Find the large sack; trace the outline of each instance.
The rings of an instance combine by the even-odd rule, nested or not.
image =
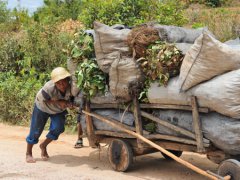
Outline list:
[[[78,64],[77,62],[70,58],[68,58],[67,61],[67,68],[71,75],[72,80],[71,87],[71,93],[73,96],[77,96],[80,90],[79,89],[77,86],[77,79],[75,75],[77,68]]]
[[[152,26],[157,29],[159,33],[159,35],[161,39],[171,43],[191,43],[193,44],[196,39],[201,35],[204,29],[203,28],[197,29],[189,29],[175,26],[171,26],[155,24],[155,25]]]
[[[239,132],[240,126],[240,121],[237,121],[229,117],[224,116],[217,113],[212,112],[207,114],[200,114],[200,117],[202,124],[203,135],[212,142],[214,146],[222,150],[226,153],[232,155],[240,155],[240,130]],[[193,132],[192,119],[192,114],[191,112],[176,110],[154,110],[154,115],[173,124],[186,129]],[[157,125],[157,132],[161,134],[165,134],[179,136],[183,136],[161,125]]]
[[[195,42],[191,49],[187,53],[184,59],[181,67],[179,79],[180,83],[180,90],[185,91],[198,84],[204,81],[206,81],[218,75],[225,73],[225,72],[238,69],[240,66],[240,50],[234,49],[227,45],[222,43],[214,38],[205,31]]]
[[[233,118],[240,119],[240,70],[235,70],[237,71],[232,71],[214,78],[193,88],[185,93],[181,92],[180,94],[178,91],[180,87],[178,83],[177,77],[170,80],[167,87],[157,87],[156,84],[152,84],[148,91],[148,98],[151,103],[172,104],[185,105],[189,105],[191,102],[190,98],[192,95],[197,97],[199,106],[203,107],[207,107],[219,113]]]
[[[108,73],[111,65],[114,60],[119,56],[119,53],[124,54],[129,54],[130,52],[129,48],[127,44],[127,39],[128,33],[131,31],[128,29],[124,29],[118,30],[120,29],[115,29],[104,24],[102,24],[98,22],[94,22],[94,30],[95,34],[94,41],[94,45],[96,57],[100,69],[106,73]]]
[[[107,92],[104,94],[98,94],[90,99],[90,102],[96,104],[108,104],[117,103],[116,99],[115,99],[111,93],[112,92]]]
[[[232,71],[227,73],[220,76],[218,76],[207,82],[199,85],[195,87],[191,90],[191,94],[196,96],[198,97],[200,106],[204,107],[208,107],[224,115],[229,116],[233,118],[240,119],[240,70],[235,70],[237,71]]]
[[[123,113],[123,111],[122,110],[110,109],[99,110],[101,109],[97,110],[92,111],[107,118],[110,118],[122,123],[123,124],[130,126],[134,126],[134,117],[132,113],[128,112]],[[99,120],[93,117],[93,124],[95,128],[95,129],[100,130],[110,131],[117,132],[123,132],[117,128],[115,128],[106,123]],[[84,131],[86,131],[86,124],[85,115],[82,115],[81,118],[80,122]]]
[[[179,92],[180,87],[179,84],[178,77],[173,77],[175,78],[171,78],[166,87],[164,86],[159,86],[159,83],[157,82],[151,83],[149,90],[148,88],[147,96],[150,103],[171,104],[169,105],[191,105],[191,98],[187,94],[183,92]]]
[[[119,101],[117,102],[127,102],[131,100],[132,98],[131,91],[135,89],[139,86],[143,79],[143,75],[135,60],[133,58],[127,57],[123,57],[120,56],[112,63],[111,68],[109,73],[110,81],[110,91],[114,97]]]

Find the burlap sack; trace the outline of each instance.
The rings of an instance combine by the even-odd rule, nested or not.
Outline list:
[[[143,79],[143,75],[135,60],[132,59],[134,58],[126,57],[121,57],[119,54],[119,58],[114,61],[111,66],[110,73],[109,71],[110,83],[110,91],[114,97],[119,101],[117,102],[127,102],[131,100],[132,98],[131,91],[132,91],[141,83]]]
[[[200,83],[208,80],[218,75],[220,75],[228,71],[235,70],[240,67],[240,50],[234,49],[227,45],[222,43],[214,38],[205,31],[195,42],[191,48],[186,54],[181,67],[179,79],[180,86],[180,90],[185,91],[196,85]]]
[[[124,54],[128,54],[130,53],[129,48],[127,44],[127,39],[128,33],[131,31],[128,29],[120,29],[122,30],[115,29],[104,24],[98,22],[94,22],[94,33],[95,31],[94,44],[95,52],[97,61],[100,68],[103,72],[108,73],[111,65],[116,58],[118,57],[119,53]]]

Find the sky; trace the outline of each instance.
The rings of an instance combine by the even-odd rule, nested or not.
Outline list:
[[[29,13],[32,14],[35,10],[36,12],[37,8],[42,6],[43,4],[43,0],[7,0],[8,4],[7,7],[11,9],[15,8],[16,7],[25,8],[23,9],[28,9]]]

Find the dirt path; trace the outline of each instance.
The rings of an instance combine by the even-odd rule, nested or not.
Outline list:
[[[135,158],[133,168],[128,173],[121,173],[113,171],[110,166],[107,159],[107,147],[103,147],[101,151],[87,147],[80,149],[74,149],[73,145],[76,139],[76,135],[68,135],[64,134],[60,136],[59,140],[53,143],[49,147],[49,154],[51,157],[48,162],[40,160],[40,151],[38,145],[35,146],[33,150],[34,155],[38,162],[34,164],[29,164],[25,163],[25,150],[26,146],[25,137],[28,133],[29,128],[8,126],[4,124],[0,124],[0,179],[14,179],[21,180],[30,179],[73,180],[77,179],[90,180],[124,180],[153,179],[166,180],[177,180],[181,179],[186,180],[203,180],[203,177],[173,161],[168,161],[163,158],[160,153],[156,153],[142,156]],[[216,173],[217,165],[208,160],[205,156],[191,153],[184,153],[182,157],[186,160],[201,168],[210,170]],[[46,132],[44,132],[40,139],[43,140],[45,136]],[[88,145],[87,140],[84,138],[84,144]]]

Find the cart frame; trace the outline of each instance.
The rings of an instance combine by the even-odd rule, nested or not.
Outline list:
[[[224,160],[229,158],[227,154],[213,146],[210,141],[204,138],[201,127],[201,122],[199,116],[199,112],[208,113],[210,109],[202,107],[198,107],[197,101],[196,97],[192,96],[191,99],[191,105],[188,106],[182,105],[150,104],[139,104],[137,97],[133,97],[133,106],[129,109],[134,113],[135,128],[123,124],[112,119],[108,118],[110,120],[116,125],[131,131],[153,142],[167,150],[171,152],[184,152],[182,151],[194,152],[203,154],[207,154],[207,157],[212,161],[216,163],[220,163]],[[101,143],[105,143],[110,144],[117,139],[121,140],[123,142],[116,142],[123,144],[125,147],[126,151],[130,151],[128,145],[129,144],[132,150],[132,154],[136,156],[150,153],[158,151],[157,149],[145,143],[139,139],[135,137],[130,134],[123,132],[115,132],[109,131],[95,130],[93,124],[92,120],[91,109],[111,109],[115,108],[120,109],[125,109],[126,111],[126,106],[118,104],[93,104],[87,103],[85,108],[87,131],[87,136],[91,147],[95,147]],[[181,110],[192,111],[194,133],[185,129],[181,128],[154,116],[140,109],[172,109]],[[185,136],[186,138],[181,137],[158,134],[150,134],[143,130],[141,116],[158,123]],[[215,174],[216,179],[225,179],[219,176],[219,177]],[[119,171],[127,170],[128,166]],[[98,115],[99,118],[105,118]],[[116,170],[118,169],[112,167]],[[115,166],[114,164],[111,166]]]

